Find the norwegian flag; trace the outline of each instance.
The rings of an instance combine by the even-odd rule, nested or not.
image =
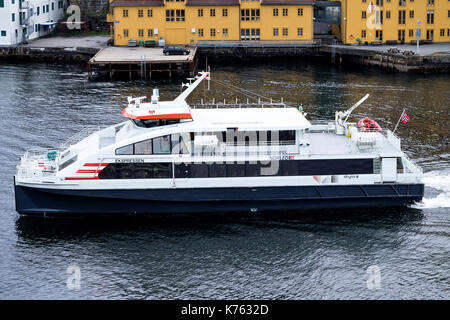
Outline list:
[[[401,120],[404,121],[402,122],[406,124],[410,119],[408,115],[407,115],[405,111],[404,110],[401,116]]]

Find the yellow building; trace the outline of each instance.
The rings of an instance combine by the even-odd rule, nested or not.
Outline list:
[[[200,41],[230,41],[297,40],[313,40],[313,5],[315,0],[155,0],[110,0],[111,11],[107,18],[112,25],[111,32],[115,46],[127,46],[130,39],[146,41],[151,40],[158,41],[160,37],[164,38],[167,44],[194,44]]]
[[[344,44],[354,44],[360,42],[365,43],[380,42],[384,43],[393,41],[409,43],[416,40],[416,32],[418,25],[418,20],[420,20],[421,40],[427,40],[435,42],[450,42],[450,0],[338,0],[341,4],[341,25],[333,27],[333,32]]]

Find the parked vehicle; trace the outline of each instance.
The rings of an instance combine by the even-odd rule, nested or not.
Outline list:
[[[177,47],[179,46],[167,46],[163,49],[163,53],[166,55],[188,55],[190,52],[190,50],[185,48]]]
[[[137,40],[135,39],[129,39],[128,43],[128,47],[136,47],[137,45]]]

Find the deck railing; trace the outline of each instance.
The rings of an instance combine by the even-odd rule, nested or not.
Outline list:
[[[82,140],[92,134],[99,131],[102,128],[99,126],[88,126],[90,127],[85,127],[80,131],[66,140],[66,141],[61,144],[60,147],[61,149],[65,149],[76,143],[80,142]]]

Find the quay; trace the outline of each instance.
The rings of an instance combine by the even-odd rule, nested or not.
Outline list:
[[[138,47],[109,47],[100,50],[95,56],[90,59],[88,63],[88,70],[89,80],[95,77],[108,78],[112,80],[115,78],[122,78],[126,77],[130,80],[135,79],[151,79],[155,76],[165,76],[171,79],[173,75],[191,77],[195,75],[198,61],[197,56],[197,47],[187,47],[191,52],[187,55],[173,55],[167,56],[163,54],[163,48],[159,47],[152,48]]]
[[[330,57],[331,64],[353,64],[369,66],[389,71],[396,72],[431,73],[446,73],[450,72],[450,43],[437,43],[433,44],[428,44],[420,45],[418,55],[416,51],[416,45],[411,44],[393,45],[363,46],[331,44],[333,45],[325,45],[321,47],[321,52]]]
[[[195,74],[200,59],[212,62],[216,61],[226,63],[242,62],[262,60],[279,61],[288,59],[292,61],[299,61],[340,65],[357,65],[380,69],[387,72],[412,73],[450,73],[450,43],[436,43],[420,45],[419,54],[416,54],[416,46],[411,44],[383,45],[347,45],[320,39],[308,41],[200,41],[194,46],[190,46],[191,52],[188,56],[165,56],[162,52],[162,47],[116,47],[107,45],[110,36],[71,36],[69,37],[56,37],[37,39],[22,47],[8,48],[0,48],[0,60],[11,61],[63,63],[77,63],[87,65],[89,78],[93,79],[99,76],[105,79],[150,79],[156,77],[191,76]]]

